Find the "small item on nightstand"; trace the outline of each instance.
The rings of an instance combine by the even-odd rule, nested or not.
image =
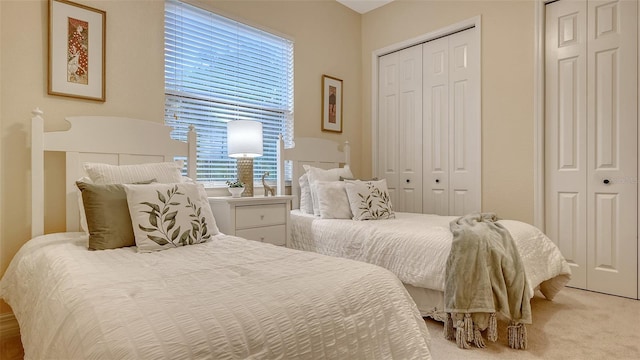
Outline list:
[[[244,185],[244,183],[238,180],[237,180],[233,182],[229,181],[225,181],[228,186],[228,190],[231,194],[233,198],[237,198],[242,196],[241,195],[244,191],[245,190]]]
[[[269,196],[269,193],[271,196],[275,196],[275,188],[271,186],[266,183],[265,178],[266,177],[270,175],[270,174],[267,170],[262,176],[262,182],[264,190],[264,195],[265,197]]]

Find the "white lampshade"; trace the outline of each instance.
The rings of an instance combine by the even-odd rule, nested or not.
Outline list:
[[[227,123],[227,137],[228,155],[235,158],[246,157],[252,158],[264,155],[263,154],[263,142],[262,123],[250,120],[235,120]]]

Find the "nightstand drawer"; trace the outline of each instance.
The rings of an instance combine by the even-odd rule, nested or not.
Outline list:
[[[271,226],[239,230],[236,231],[236,236],[242,237],[248,239],[281,246],[285,245],[286,239],[286,225],[274,225],[276,226]]]
[[[268,205],[257,205],[236,207],[236,229],[242,229],[246,228],[285,224],[286,222],[286,209],[285,204],[272,204]]]

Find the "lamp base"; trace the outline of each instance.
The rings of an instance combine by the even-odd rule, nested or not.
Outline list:
[[[245,187],[244,191],[241,196],[244,197],[253,197],[253,158],[246,157],[237,158],[237,168],[238,180],[244,183]]]

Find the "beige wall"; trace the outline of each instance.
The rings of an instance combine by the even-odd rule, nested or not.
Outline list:
[[[63,117],[71,115],[113,115],[163,121],[163,65],[163,0],[138,0],[80,1],[85,5],[107,11],[106,103],[46,95],[47,64],[47,0],[0,0],[0,126],[0,216],[0,276],[5,272],[10,260],[22,244],[30,238],[30,195],[28,190],[30,163],[29,143],[31,110],[37,106],[44,110],[45,130],[59,130],[67,127]],[[295,136],[326,137],[338,141],[349,140],[353,145],[354,171],[359,174],[362,143],[361,120],[360,15],[332,0],[312,1],[200,1],[201,6],[220,10],[225,14],[287,35],[295,39]],[[321,74],[327,74],[344,80],[344,129],[342,134],[324,133],[320,131],[321,95]],[[47,196],[45,232],[61,231],[64,227],[63,198],[59,196]],[[47,189],[62,193],[62,159],[55,155],[46,157]],[[6,305],[1,305],[0,312],[8,311]]]
[[[501,217],[533,222],[533,111],[534,1],[485,1],[431,0],[413,1],[397,0],[362,16],[363,130],[363,152],[365,159],[371,152],[371,57],[373,51],[419,36],[476,16],[481,15],[482,99],[482,211],[494,211]],[[366,175],[371,172],[371,161],[364,161],[362,170]]]

